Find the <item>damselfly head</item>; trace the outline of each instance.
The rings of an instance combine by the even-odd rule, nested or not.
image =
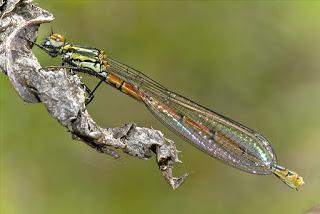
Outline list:
[[[42,45],[47,52],[47,53],[53,57],[57,56],[59,53],[63,45],[65,44],[65,40],[64,36],[60,35],[61,34],[52,33],[50,36],[45,39]]]

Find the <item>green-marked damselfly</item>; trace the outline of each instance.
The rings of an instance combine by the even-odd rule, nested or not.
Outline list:
[[[162,122],[193,145],[207,154],[222,161],[227,164],[239,169],[250,173],[263,175],[274,174],[290,187],[296,189],[304,184],[303,178],[296,173],[278,165],[275,154],[268,140],[260,134],[245,126],[222,115],[206,108],[186,98],[167,89],[144,74],[107,56],[104,51],[94,48],[90,48],[76,45],[66,42],[65,38],[59,34],[52,33],[41,45],[31,42],[53,57],[62,56],[62,65],[68,64],[72,70],[87,73],[100,79],[99,83],[92,91],[85,87],[89,95],[87,102],[88,103],[92,100],[94,92],[102,82],[106,83],[141,102]]]

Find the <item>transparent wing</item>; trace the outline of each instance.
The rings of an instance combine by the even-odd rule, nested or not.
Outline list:
[[[271,167],[276,163],[276,159],[271,147],[268,142],[263,136],[248,128],[226,117],[208,109],[186,98],[167,89],[141,72],[108,57],[108,62],[110,65],[109,72],[117,76],[137,89],[140,93],[141,99],[147,107],[160,121],[186,139],[193,145],[206,153],[227,163],[235,167],[251,173],[268,174],[272,172]]]

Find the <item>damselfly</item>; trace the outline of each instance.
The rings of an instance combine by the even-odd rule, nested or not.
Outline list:
[[[239,169],[250,173],[263,175],[274,174],[290,187],[296,189],[304,184],[303,178],[296,173],[278,165],[274,151],[268,141],[262,135],[243,125],[224,116],[206,108],[186,98],[167,89],[155,81],[138,71],[107,56],[104,51],[94,48],[90,48],[76,45],[66,42],[65,38],[59,34],[52,33],[41,45],[31,42],[53,57],[62,56],[62,65],[68,64],[72,71],[77,71],[87,73],[100,79],[100,83],[91,91],[87,86],[86,89],[89,95],[87,102],[88,103],[92,100],[94,92],[103,81],[124,93],[143,103],[158,119],[193,145],[207,154],[222,161],[227,164]]]

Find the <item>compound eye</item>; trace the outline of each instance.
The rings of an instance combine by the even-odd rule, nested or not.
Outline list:
[[[56,48],[61,48],[59,47],[63,46],[64,43],[58,40],[56,40],[50,39],[50,42],[49,42],[51,46],[52,46]]]

